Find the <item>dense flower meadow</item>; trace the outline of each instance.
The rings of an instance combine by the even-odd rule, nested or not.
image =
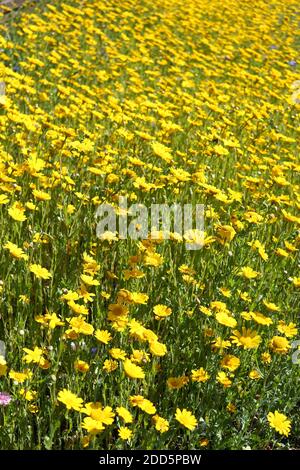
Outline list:
[[[242,0],[52,0],[42,0],[0,17],[0,444],[3,449],[299,449],[299,318],[300,182],[299,178],[300,104],[300,9],[297,0],[259,0],[255,3]],[[129,204],[204,204],[205,225],[203,235],[203,249],[187,250],[185,234],[170,230],[167,240],[159,227],[145,239],[120,239],[118,229],[97,237],[95,212],[101,203],[112,204],[118,213],[119,196],[126,197]]]

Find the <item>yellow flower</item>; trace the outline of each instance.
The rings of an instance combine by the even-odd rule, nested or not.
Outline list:
[[[246,320],[247,320],[247,321],[252,319],[251,313],[253,312],[244,311],[240,313],[241,317]]]
[[[106,330],[98,330],[100,329],[96,330],[94,334],[97,340],[105,344],[109,344],[107,343],[110,342],[112,338],[111,334]]]
[[[282,213],[284,217],[284,219],[290,222],[297,223],[295,224],[300,224],[300,218],[288,212],[283,209],[282,208]]]
[[[254,211],[250,211],[252,210],[245,212],[244,217],[244,219],[250,223],[259,224],[261,221],[262,223],[263,218],[262,216]]]
[[[6,375],[7,369],[7,364],[5,359],[1,354],[0,356],[0,376],[2,376]]]
[[[176,410],[175,419],[181,424],[188,429],[192,431],[195,429],[198,423],[194,415],[189,411],[185,409],[180,410],[178,407]]]
[[[31,403],[30,405],[29,403],[28,409],[31,413],[36,414],[34,413],[38,413],[39,409],[37,405]]]
[[[138,364],[144,362],[142,363],[146,363],[150,361],[149,354],[144,351],[140,350],[133,350],[132,355],[131,353],[130,359],[131,361]]]
[[[93,302],[94,299],[93,299],[96,295],[95,293],[89,292],[85,284],[81,284],[80,288],[78,289],[78,293],[85,303],[92,302]]]
[[[41,368],[45,369],[49,368],[50,364],[49,363],[43,356],[43,351],[41,348],[35,347],[33,351],[27,348],[23,348],[23,350],[26,354],[23,358],[23,359],[26,363],[30,363],[32,362],[38,364]]]
[[[118,431],[118,433],[119,437],[123,440],[130,440],[132,436],[133,432],[129,428],[125,427],[120,427]]]
[[[223,245],[224,243],[232,241],[236,234],[236,232],[234,228],[232,226],[228,225],[225,225],[221,226],[217,226],[217,231],[219,238],[219,240]]]
[[[170,389],[179,389],[186,385],[189,381],[189,377],[188,377],[184,375],[183,376],[175,377],[171,377],[167,380],[167,384]]]
[[[240,365],[240,359],[237,357],[233,355],[227,355],[222,359],[221,364],[222,367],[227,369],[232,372],[236,370]]]
[[[104,425],[110,425],[112,424],[114,420],[115,414],[110,406],[103,407],[100,402],[88,402],[81,410],[81,412],[86,414],[96,421],[100,422]]]
[[[70,301],[75,301],[79,299],[79,296],[77,292],[74,292],[70,290],[68,292],[61,296],[61,300]]]
[[[272,427],[278,432],[282,435],[286,436],[287,438],[290,433],[291,427],[291,422],[285,415],[281,413],[276,410],[273,414],[273,412],[269,412],[267,418],[271,427]]]
[[[68,318],[67,319],[67,320],[71,327],[71,329],[64,332],[72,338],[72,333],[76,334],[81,333],[87,335],[92,335],[94,330],[94,327],[85,321],[83,317],[79,316],[78,317]]]
[[[130,359],[125,359],[124,364],[123,362],[124,370],[125,372],[128,377],[134,379],[143,379],[145,378],[145,374],[142,368],[133,363]]]
[[[165,419],[156,414],[152,418],[152,420],[155,425],[155,429],[162,434],[163,433],[167,432],[169,429],[169,422]]]
[[[199,446],[202,447],[207,447],[209,444],[209,440],[206,438],[201,438],[199,441]]]
[[[122,407],[117,407],[116,410],[117,414],[123,419],[126,424],[134,422],[133,421],[133,417],[132,415],[126,408]]]
[[[149,253],[145,255],[144,262],[146,266],[158,267],[162,265],[164,261],[163,257],[159,254],[157,253],[149,252]]]
[[[126,318],[129,312],[129,308],[126,306],[119,303],[115,304],[110,304],[108,307],[109,312],[108,315],[108,320],[113,321],[117,320],[120,318]]]
[[[81,411],[83,403],[83,400],[73,393],[64,388],[63,390],[58,393],[58,401],[62,402],[67,408],[68,409],[73,409],[76,411]]]
[[[153,142],[151,145],[153,152],[158,156],[168,163],[170,163],[172,160],[172,156],[170,152],[170,149],[164,145],[158,142]]]
[[[38,190],[34,189],[33,192],[34,197],[39,200],[42,201],[47,201],[51,199],[51,197],[48,193],[41,190]]]
[[[28,259],[28,255],[25,254],[23,250],[13,243],[11,242],[7,242],[3,247],[6,249],[8,249],[10,253],[14,258],[19,259],[27,260]]]
[[[265,261],[268,259],[268,254],[266,253],[264,245],[258,240],[255,240],[251,242],[246,243],[254,250],[258,249],[257,250],[262,259]]]
[[[188,266],[183,264],[184,265],[181,265],[178,269],[181,273],[186,274],[192,275],[196,274],[196,271],[192,268]]]
[[[257,277],[260,273],[254,270],[250,267],[246,266],[248,267],[243,267],[239,273],[239,274],[247,279],[253,279]]]
[[[101,283],[97,280],[92,277],[94,276],[85,275],[87,274],[82,274],[81,277],[81,279],[84,283],[85,284],[89,286],[99,286],[100,284]]]
[[[19,301],[25,304],[29,304],[30,302],[30,298],[27,296],[23,294],[22,293],[19,297]]]
[[[226,408],[230,413],[235,413],[236,411],[236,406],[232,403],[228,403],[228,406],[227,404]]]
[[[27,202],[25,205],[25,207],[32,211],[37,211],[39,210],[37,206],[33,203],[31,202]],[[40,234],[35,234],[33,240],[34,243],[41,242],[41,243],[45,243],[45,242],[39,239],[43,237],[41,237]]]
[[[266,364],[270,364],[272,360],[271,357],[271,355],[269,353],[265,352],[261,354],[261,358],[262,362]]]
[[[276,353],[283,354],[285,354],[289,352],[289,350],[291,347],[288,341],[285,337],[279,336],[273,336],[270,341],[269,346],[272,351]]]
[[[273,324],[273,320],[269,317],[266,316],[259,312],[250,312],[250,315],[255,322],[259,324],[268,326],[272,324]]]
[[[192,370],[192,372],[191,377],[193,382],[206,382],[210,377],[203,367],[200,368],[196,370]]]
[[[144,411],[148,414],[152,415],[156,413],[156,409],[152,402],[149,400],[140,395],[134,395],[136,396],[131,396],[130,395],[129,400],[132,406],[136,407],[136,406],[140,408],[140,409]]]
[[[272,311],[279,311],[280,309],[275,303],[266,301],[267,300],[263,300],[263,304],[267,307],[266,308]]]
[[[100,295],[104,298],[107,299],[108,299],[112,296],[110,294],[104,291],[101,291]]]
[[[167,349],[165,345],[156,340],[151,341],[150,339],[149,344],[149,348],[151,353],[156,356],[163,356],[167,353]]]
[[[214,310],[218,312],[224,312],[228,314],[230,313],[227,308],[226,303],[222,301],[211,301],[210,303],[210,307]]]
[[[0,194],[0,205],[4,205],[8,203],[9,202],[9,198],[4,194]]]
[[[125,289],[121,289],[118,291],[117,300],[118,304],[110,304],[109,306],[109,310],[111,306],[119,305],[118,306],[118,307],[122,306],[123,303],[130,303],[132,295],[131,292]],[[127,312],[128,312],[128,308],[126,307],[127,308]],[[120,312],[119,314],[121,314]]]
[[[285,247],[286,247],[288,251],[293,252],[291,253],[298,251],[298,249],[292,244],[287,241],[284,241]]]
[[[25,214],[25,208],[19,202],[15,202],[8,210],[9,215],[15,220],[21,222],[25,221],[27,218]]]
[[[90,435],[86,435],[81,439],[81,443],[83,448],[87,448],[89,445],[91,441],[91,437]],[[82,422],[81,426],[83,427],[84,422],[83,424]]]
[[[245,349],[254,349],[258,347],[261,341],[261,336],[259,335],[254,331],[249,330],[244,327],[242,327],[242,332],[237,331],[239,330],[234,330],[233,332],[233,336],[231,336],[232,341],[233,343],[243,347]]]
[[[102,233],[99,238],[104,241],[107,241],[111,243],[112,241],[116,241],[118,240],[116,232],[106,231]]]
[[[132,269],[130,270],[124,270],[124,276],[125,280],[131,279],[131,278],[135,279],[139,279],[145,277],[145,273],[137,269]]]
[[[231,293],[230,289],[229,289],[225,287],[222,287],[219,289],[223,296],[227,298],[230,298],[231,297]]]
[[[130,295],[130,302],[134,303],[135,304],[147,304],[147,302],[149,298],[150,297],[146,294],[141,293],[137,292],[131,292]]]
[[[109,353],[113,359],[121,360],[125,360],[126,358],[126,352],[123,350],[119,348],[113,348],[109,350]]]
[[[241,299],[246,302],[251,302],[251,299],[248,292],[244,292],[238,291]]]
[[[23,372],[17,372],[13,370],[10,370],[9,374],[9,378],[10,378],[16,382],[19,383],[24,383],[26,380],[31,378],[33,374],[32,373],[32,372],[27,369]]]
[[[291,338],[297,335],[298,333],[297,325],[296,324],[291,322],[288,324],[287,324],[282,320],[278,322],[278,331],[286,336],[286,337]]]
[[[42,325],[47,325],[50,329],[54,329],[58,326],[62,326],[65,324],[57,315],[57,314],[53,312],[53,313],[48,312],[48,313],[42,316],[39,316],[35,317],[35,320],[39,323],[44,324]]]
[[[212,316],[212,313],[210,309],[204,306],[200,306],[199,309],[201,312],[207,316]]]
[[[118,368],[118,364],[117,361],[113,360],[111,360],[107,359],[106,361],[105,359],[103,366],[103,370],[110,373],[114,371]]]
[[[87,430],[89,434],[95,435],[104,430],[105,429],[103,425],[100,421],[94,420],[93,418],[89,417],[85,417],[82,424],[82,428]]]
[[[27,401],[31,401],[36,399],[37,395],[37,391],[31,390],[26,390],[23,388],[21,388],[19,392],[20,395],[24,397]]]
[[[68,305],[73,312],[78,315],[88,315],[89,311],[88,308],[83,305],[81,305],[77,303],[72,300],[70,300],[69,302],[68,300]]]
[[[289,253],[285,250],[281,248],[277,248],[275,251],[275,255],[276,254],[279,256],[286,258],[289,256]]]
[[[172,311],[171,308],[166,306],[166,305],[159,304],[155,306],[154,306],[153,310],[156,317],[163,318],[171,315]]]
[[[237,322],[235,319],[229,312],[225,311],[220,311],[216,313],[216,320],[221,324],[229,327],[232,328],[236,327],[237,323]]]
[[[79,359],[74,362],[74,368],[80,372],[84,373],[88,371],[90,367],[88,363],[82,360],[79,360]]]
[[[221,371],[222,372],[218,372],[217,377],[217,381],[222,384],[225,388],[227,388],[231,386],[232,382],[228,377],[225,372]]]
[[[249,376],[249,378],[253,380],[260,379],[262,377],[260,373],[256,369],[252,369],[254,370],[250,371]]]
[[[52,274],[45,268],[38,264],[31,264],[29,267],[30,271],[33,272],[38,279],[42,279],[46,280],[52,277]]]
[[[196,229],[190,229],[185,232],[183,236],[187,243],[190,244],[198,245],[200,249],[205,243],[205,234],[203,231]]]
[[[71,215],[72,214],[74,213],[76,209],[74,205],[70,204],[68,204],[66,210],[67,214]]]
[[[212,346],[211,346],[213,350],[217,349],[221,349],[220,350],[229,348],[231,344],[230,341],[226,340],[224,340],[219,336],[212,342]]]

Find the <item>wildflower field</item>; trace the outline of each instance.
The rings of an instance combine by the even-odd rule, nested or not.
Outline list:
[[[0,448],[5,449],[289,449],[300,448],[299,385],[299,334],[300,166],[299,152],[300,130],[300,9],[297,0],[259,0],[254,3],[241,0],[44,0],[26,3],[17,11],[1,10],[0,21]],[[146,239],[119,238],[119,228],[97,236],[97,206],[111,203],[120,217],[127,213],[118,206],[121,195],[129,204],[204,204],[204,232],[193,230],[188,234],[154,228]],[[186,242],[202,240],[202,249],[187,250]],[[138,231],[139,221],[127,212],[128,220]]]

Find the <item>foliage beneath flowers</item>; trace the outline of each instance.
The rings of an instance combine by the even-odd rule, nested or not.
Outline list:
[[[53,2],[40,1],[34,8],[24,7],[19,14],[0,24],[0,81],[6,85],[0,97],[0,336],[7,348],[0,355],[0,433],[3,448],[191,449],[294,448],[299,445],[299,365],[292,363],[293,343],[299,336],[299,271],[300,225],[299,148],[300,118],[297,56],[299,49],[299,7],[296,0],[245,2],[241,0],[140,0],[70,0]],[[95,212],[100,203],[118,204],[118,196],[126,196],[129,203],[205,204],[205,230],[203,250],[187,251],[183,235],[171,232],[168,240],[160,239],[118,240],[118,233],[109,232],[97,239]]]

